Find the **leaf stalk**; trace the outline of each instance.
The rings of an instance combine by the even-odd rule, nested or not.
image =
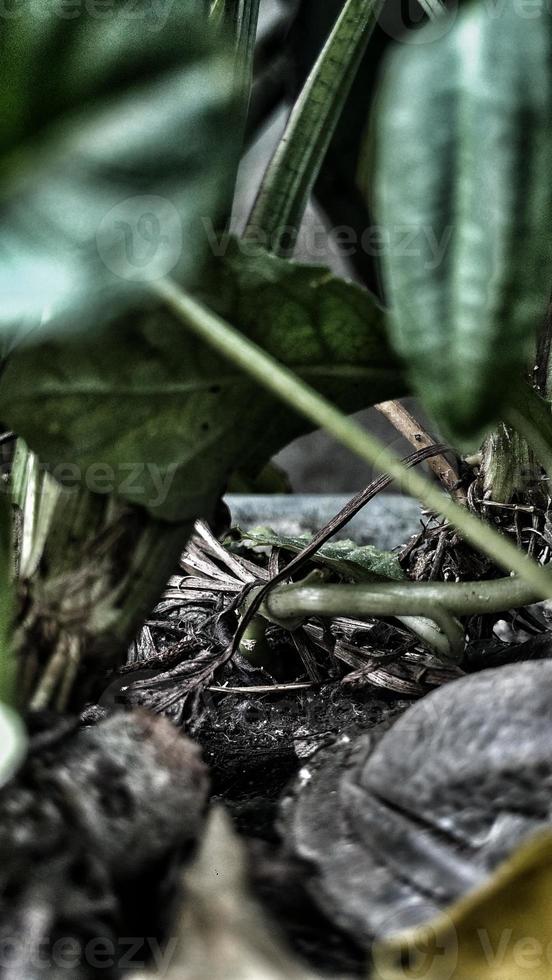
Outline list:
[[[153,288],[178,318],[199,337],[281,400],[308,419],[318,428],[324,429],[357,455],[397,481],[401,489],[417,497],[424,506],[446,518],[473,547],[491,557],[494,562],[509,573],[513,571],[529,586],[536,597],[543,599],[552,597],[552,575],[521,552],[512,542],[450,499],[420,474],[406,468],[394,453],[352,419],[343,414],[296,375],[222,319],[186,293],[173,281],[165,279],[157,282]]]

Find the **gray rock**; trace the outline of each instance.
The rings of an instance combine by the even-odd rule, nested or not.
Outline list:
[[[533,661],[481,672],[451,683],[419,701],[388,728],[339,742],[333,749],[310,760],[282,808],[282,832],[292,855],[311,865],[309,892],[327,916],[368,948],[373,940],[430,920],[444,907],[479,884],[526,838],[552,822],[552,661]]]
[[[170,906],[173,856],[192,847],[202,830],[208,790],[207,772],[196,746],[165,719],[139,711],[117,715],[79,730],[66,721],[52,724],[32,739],[29,756],[15,778],[0,791],[0,977],[5,980],[89,980],[100,972],[112,978],[129,950],[124,937],[138,937],[137,948],[144,952],[139,936],[154,937],[166,927],[165,918]]]

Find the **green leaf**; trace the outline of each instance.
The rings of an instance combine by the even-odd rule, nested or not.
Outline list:
[[[284,445],[310,428],[308,423],[199,341],[170,313],[152,304],[115,321],[99,336],[69,335],[21,345],[8,362],[0,387],[0,416],[17,431],[63,483],[79,481],[95,492],[113,492],[169,520],[186,520],[208,509],[234,469],[258,470]],[[206,279],[213,306],[252,339],[349,412],[405,393],[404,380],[386,341],[382,312],[368,292],[335,278],[328,270],[295,264],[268,255],[258,248],[230,243],[226,257],[214,261]]]
[[[252,476],[246,471],[236,470],[232,475],[228,484],[227,492],[234,494],[289,494],[293,492],[289,477],[286,471],[274,462],[270,461],[263,467],[261,471]]]
[[[265,175],[245,233],[266,245],[271,252],[282,254],[289,250],[288,238],[290,230],[297,233],[310,196],[353,83],[382,5],[382,0],[347,0],[293,108],[284,133]]]
[[[345,229],[345,243],[354,242],[358,247],[346,249],[359,280],[369,288],[379,289],[377,262],[379,229],[373,227],[371,214],[357,183],[357,176],[364,136],[367,107],[372,99],[383,53],[392,42],[390,35],[383,29],[378,29],[372,35],[338,122],[313,191],[332,228]],[[343,0],[304,0],[298,6],[296,15],[290,29],[288,44],[294,74],[302,86],[307,77],[343,6]],[[381,28],[383,18],[394,16],[386,5],[378,19]]]
[[[224,14],[229,24],[233,36],[236,60],[236,67],[241,79],[240,85],[245,101],[245,115],[248,109],[252,80],[255,46],[257,35],[260,4],[260,0],[226,0]]]
[[[386,286],[391,304],[395,346],[408,365],[415,388],[434,418],[459,443],[473,444],[484,428],[501,416],[517,380],[523,371],[532,341],[546,309],[551,277],[552,173],[552,20],[546,12],[530,18],[515,4],[507,2],[498,14],[482,3],[466,4],[444,32],[442,19],[418,33],[419,44],[401,44],[387,67],[375,122],[375,194],[379,218],[387,231]]]
[[[386,580],[401,580],[405,577],[397,557],[389,552],[381,550],[371,545],[359,546],[353,541],[348,539],[324,544],[310,561],[314,564],[327,567],[345,579],[358,582]],[[241,532],[242,540],[247,544],[277,547],[297,554],[302,551],[311,539],[310,535],[289,536],[278,534],[269,528],[257,527],[250,530]]]
[[[100,15],[86,4],[74,17],[54,0],[20,5],[2,21],[0,56],[0,332],[37,328],[57,330],[61,324],[97,327],[99,320],[128,304],[154,279],[171,272],[185,285],[195,278],[207,251],[206,221],[214,221],[231,194],[237,153],[234,123],[240,116],[231,55],[218,32],[209,29],[206,6],[193,0],[114,2]]]

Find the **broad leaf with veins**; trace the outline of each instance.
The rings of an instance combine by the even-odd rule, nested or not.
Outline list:
[[[384,551],[372,545],[360,546],[352,540],[345,539],[324,543],[310,560],[313,564],[325,566],[347,580],[359,582],[389,580],[404,580],[405,576],[397,556],[388,551]],[[311,536],[307,534],[296,536],[282,535],[267,527],[256,527],[242,533],[242,539],[246,544],[275,547],[298,555],[310,542]]]
[[[0,414],[62,479],[65,463],[77,464],[82,480],[97,473],[97,464],[106,464],[104,484],[88,482],[89,488],[105,492],[113,490],[126,499],[147,506],[157,517],[183,521],[208,511],[234,468],[258,469],[285,444],[309,429],[309,424],[213,352],[152,300],[124,317],[117,317],[100,337],[81,333],[21,345],[10,359],[0,384]],[[231,243],[225,257],[214,261],[202,281],[212,306],[253,340],[349,413],[405,392],[404,378],[387,344],[382,311],[367,291],[336,278],[326,269],[301,265],[270,256],[260,249]]]
[[[464,449],[477,447],[486,431],[503,416],[528,364],[536,335],[546,311],[551,279],[552,163],[552,19],[548,10],[532,18],[511,1],[498,11],[479,3],[462,4],[456,17],[425,26],[419,33],[420,44],[398,44],[385,72],[367,157],[375,159],[375,172],[360,175],[367,196],[373,196],[376,212],[387,238],[384,266],[386,293],[391,309],[391,339],[421,400],[443,432]]]

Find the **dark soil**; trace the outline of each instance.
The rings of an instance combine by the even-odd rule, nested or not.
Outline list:
[[[273,696],[245,697],[219,696],[219,704],[214,703],[194,732],[211,772],[213,793],[231,810],[237,826],[246,834],[272,841],[276,839],[275,828],[276,809],[282,791],[304,762],[317,750],[331,744],[344,732],[357,733],[369,729],[401,711],[407,705],[404,700],[380,697],[371,692],[354,695],[337,686],[325,686],[314,691],[302,692],[293,697]]]

